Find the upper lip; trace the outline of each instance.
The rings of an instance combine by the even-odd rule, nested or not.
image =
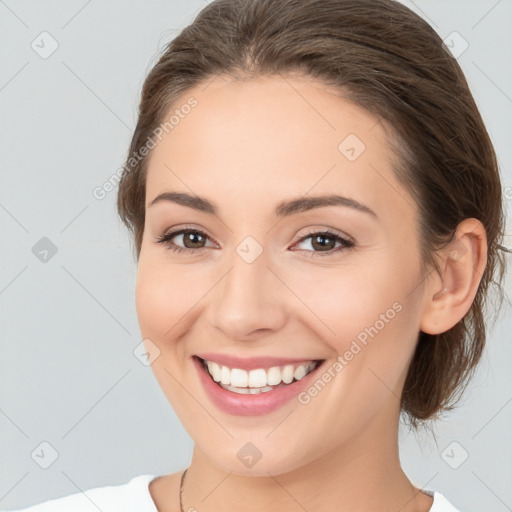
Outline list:
[[[247,370],[262,368],[268,368],[276,366],[284,366],[290,364],[306,363],[312,361],[318,361],[321,359],[315,358],[291,358],[264,356],[244,357],[226,354],[210,353],[202,353],[200,354],[196,354],[197,357],[208,361],[212,361],[230,368],[237,368]]]

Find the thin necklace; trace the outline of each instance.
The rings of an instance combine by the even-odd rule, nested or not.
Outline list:
[[[183,472],[181,479],[180,488],[180,494],[179,498],[180,504],[180,512],[184,512],[183,506],[182,504],[183,486],[184,478],[188,468]]]

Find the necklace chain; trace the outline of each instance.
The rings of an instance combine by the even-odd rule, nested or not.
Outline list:
[[[184,478],[188,468],[183,472],[181,479],[180,488],[180,494],[179,498],[180,504],[180,512],[184,512],[182,501],[183,489]]]

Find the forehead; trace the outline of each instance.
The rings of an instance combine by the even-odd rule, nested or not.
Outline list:
[[[275,205],[283,197],[309,194],[342,193],[372,204],[373,209],[385,209],[390,200],[397,207],[406,209],[412,205],[403,199],[407,192],[400,187],[392,170],[394,154],[387,143],[388,129],[377,117],[343,98],[340,93],[310,78],[278,75],[250,80],[235,80],[230,77],[217,77],[186,92],[175,103],[166,119],[173,115],[174,121],[152,151],[147,178],[147,204],[158,194],[169,189],[183,191],[209,197],[221,191],[223,200],[239,208],[260,207],[263,200]]]

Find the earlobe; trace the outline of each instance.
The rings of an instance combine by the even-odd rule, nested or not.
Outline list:
[[[420,325],[420,330],[428,334],[439,334],[447,331],[459,322],[469,310],[473,302],[487,262],[487,240],[484,226],[479,220],[472,218],[460,222],[452,241],[438,253],[441,259],[441,287],[437,278],[426,290],[426,302]]]

